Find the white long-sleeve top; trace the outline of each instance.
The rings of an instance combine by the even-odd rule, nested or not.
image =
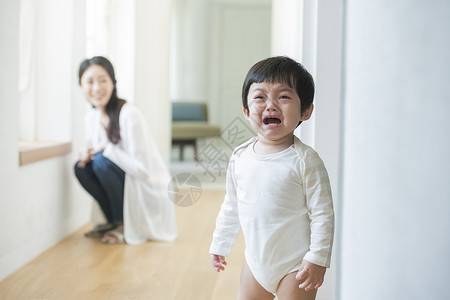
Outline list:
[[[86,144],[95,150],[105,147],[102,154],[122,169],[125,173],[124,202],[124,234],[127,244],[138,244],[150,240],[170,241],[175,239],[177,234],[173,202],[169,199],[168,188],[170,180],[170,175],[151,136],[147,131],[147,125],[141,113],[133,104],[125,103],[122,108],[119,117],[120,133],[121,139],[118,144],[111,143],[107,138],[106,132],[101,122],[101,115],[99,110],[92,108],[85,117],[85,128]],[[97,204],[94,208],[92,216],[94,224],[102,222],[103,216]]]
[[[264,274],[275,274],[280,277],[298,269],[303,259],[321,266],[329,267],[334,233],[334,215],[330,184],[325,167],[318,153],[295,137],[294,145],[278,153],[267,155],[257,155],[252,148],[257,138],[254,138],[235,149],[229,163],[227,174],[227,192],[216,222],[210,253],[219,255],[228,256],[242,227],[246,247],[245,252],[246,260],[256,279],[260,278],[264,284]],[[272,288],[277,288],[274,282]]]

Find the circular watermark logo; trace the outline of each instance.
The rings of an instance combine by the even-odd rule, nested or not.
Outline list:
[[[169,198],[173,201],[175,205],[182,207],[186,207],[194,205],[200,198],[202,191],[201,183],[199,179],[195,175],[188,173],[181,173],[172,177],[168,187]]]

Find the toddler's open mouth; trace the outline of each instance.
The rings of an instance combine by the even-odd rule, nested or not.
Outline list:
[[[279,118],[271,117],[267,117],[263,119],[263,123],[266,125],[276,125],[281,123],[281,120]]]

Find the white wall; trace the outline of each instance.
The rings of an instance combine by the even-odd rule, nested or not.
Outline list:
[[[74,153],[20,167],[18,161],[19,119],[19,13],[20,1],[2,1],[0,11],[2,45],[0,58],[2,67],[0,74],[1,89],[0,132],[0,153],[2,164],[0,171],[0,241],[0,280],[57,242],[71,232],[86,222],[88,213],[88,197],[79,193],[72,176],[72,165],[75,160]],[[38,10],[42,12],[45,7],[52,6],[62,10],[63,18],[51,16],[37,21],[38,26],[37,31],[43,33],[42,38],[37,41],[37,65],[40,69],[37,75],[41,80],[36,81],[35,98],[39,107],[35,109],[37,123],[32,122],[31,126],[35,126],[36,138],[49,139],[72,139],[74,148],[78,145],[81,138],[80,132],[71,129],[71,122],[75,119],[82,120],[81,109],[85,102],[75,102],[76,71],[74,61],[80,59],[84,50],[78,44],[83,27],[82,17],[83,2],[66,0],[67,1],[46,0]],[[55,42],[52,37],[43,32],[49,27],[59,42]],[[42,47],[46,44],[52,45],[52,49],[45,52]],[[58,26],[48,24],[54,20],[58,20]],[[70,116],[66,113],[72,108],[74,112]]]
[[[209,80],[209,68],[211,32],[211,9],[210,0],[174,0],[171,17],[172,25],[171,35],[172,34],[171,52],[170,97],[172,101],[186,101],[194,102],[207,101],[210,89]]]
[[[339,180],[339,172],[340,124],[341,118],[340,114],[341,108],[341,77],[342,67],[341,63],[342,51],[342,0],[329,0],[325,1],[318,1],[317,8],[317,12],[316,61],[315,73],[316,87],[315,104],[314,123],[314,144],[315,148],[319,153],[325,164],[329,174],[332,188],[335,212],[335,223],[336,221],[334,246],[332,258],[332,265],[329,271],[326,275],[326,282],[321,290],[319,290],[317,300],[328,300],[335,299],[338,277],[337,268],[339,265],[339,248],[340,238],[339,233],[340,229],[338,225],[340,221],[341,216],[339,212],[342,200],[339,196],[340,191]]]
[[[131,102],[135,102],[135,64],[136,26],[136,12],[135,1],[125,0],[108,1],[107,2],[111,7],[108,17],[110,32],[110,39],[109,56],[114,65],[117,83],[118,96]]]
[[[210,50],[212,54],[210,83],[212,87],[210,99],[212,120],[225,129],[237,118],[241,118],[244,123],[248,124],[243,115],[242,108],[242,86],[246,75],[251,66],[257,62],[270,56],[271,34],[271,3],[265,0],[253,1],[246,1],[237,2],[235,1],[217,1],[213,4],[212,39],[213,45]],[[250,133],[242,142],[254,135]]]
[[[341,214],[342,224],[342,235],[339,295],[342,300],[449,299],[450,261],[448,257],[450,250],[450,138],[450,88],[448,83],[450,76],[450,3],[446,1],[357,1],[350,0],[345,2],[345,58],[343,64],[345,72],[344,97],[343,166],[342,171],[343,205]]]
[[[72,1],[41,0],[36,6],[38,16],[37,21],[36,44],[36,48],[32,49],[36,52],[36,69],[38,71],[34,78],[36,85],[36,101],[35,105],[36,123],[36,139],[41,140],[58,140],[66,141],[70,140],[70,103],[70,99],[72,95],[73,69],[72,61],[73,53],[71,45],[73,45],[73,33],[75,30],[73,24],[73,5]]]
[[[171,68],[170,96],[172,101],[206,101],[209,105],[209,117],[211,122],[220,125],[224,130],[237,116],[242,117],[241,90],[243,81],[248,70],[254,63],[270,55],[271,27],[271,9],[270,0],[175,0],[172,16]]]
[[[118,96],[131,102],[134,102],[134,84],[135,80],[134,76],[135,38],[135,1],[123,0],[98,0],[87,2],[86,19],[86,57],[101,56],[107,57],[113,64],[116,76]]]
[[[167,165],[169,165],[171,144],[171,106],[169,96],[169,70],[170,36],[170,15],[171,1],[147,0],[135,0],[135,46],[134,67],[134,75],[135,80],[134,85],[135,103],[142,111],[147,121],[151,133],[158,147],[163,158]]]
[[[38,3],[31,0],[20,1],[22,7],[21,12],[19,37],[20,41],[19,60],[20,101],[19,110],[19,139],[30,141],[38,140],[45,141],[70,141],[70,136],[70,113],[71,81],[73,76],[71,63],[72,55],[72,49],[66,46],[73,44],[72,31],[72,10],[70,1],[43,0]]]
[[[45,37],[38,40],[37,64],[40,68],[37,74],[35,96],[40,106],[35,108],[36,120],[43,120],[37,127],[35,138],[60,137],[70,139],[73,151],[68,155],[38,162],[20,167],[18,161],[19,117],[19,15],[20,1],[0,1],[0,33],[2,41],[0,60],[0,97],[0,154],[2,165],[0,174],[0,280],[7,276],[25,264],[72,232],[88,222],[92,200],[76,181],[73,172],[73,167],[84,140],[83,120],[86,110],[86,101],[78,86],[78,65],[85,57],[85,24],[86,12],[85,1],[71,0],[46,0],[39,5],[40,19],[37,30]],[[119,61],[126,72],[132,72],[136,79],[129,90],[147,119],[151,131],[164,158],[168,164],[170,153],[170,119],[169,82],[169,14],[170,0],[162,4],[158,1],[136,0],[134,4],[133,20],[137,29],[128,40],[131,53],[111,42],[115,47],[111,53],[118,55],[128,54],[125,60]],[[126,65],[126,61],[131,61],[131,71]],[[131,13],[128,9],[124,15],[129,17]],[[57,7],[59,15],[53,15]],[[47,13],[44,8],[53,8]],[[57,24],[52,24],[52,20],[57,20]]]
[[[165,1],[161,3],[157,1],[127,0],[101,0],[93,2],[88,0],[87,20],[88,24],[88,41],[86,57],[101,55],[110,59],[114,67],[117,81],[118,96],[137,105],[145,117],[152,135],[165,161],[169,164],[170,152],[170,125],[171,109],[169,95],[170,12],[172,1]]]
[[[0,73],[0,81],[2,85],[0,92],[1,99],[4,99],[0,103],[0,151],[2,158],[2,167],[0,171],[1,176],[0,181],[0,217],[4,225],[0,227],[0,237],[3,242],[0,245],[0,269],[2,273],[0,278],[6,276],[12,270],[8,270],[5,259],[7,254],[11,251],[11,246],[4,242],[14,234],[8,228],[14,228],[15,221],[12,212],[18,212],[21,207],[17,204],[8,202],[16,201],[13,196],[19,186],[14,187],[8,179],[18,177],[18,157],[17,144],[19,127],[16,121],[19,109],[18,104],[19,95],[18,90],[18,54],[19,2],[3,1],[0,4],[0,34],[3,44],[0,60],[2,67]]]

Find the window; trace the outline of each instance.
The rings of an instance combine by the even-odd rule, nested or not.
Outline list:
[[[47,152],[51,158],[55,155],[62,155],[70,152],[71,128],[71,102],[74,76],[73,63],[73,3],[68,1],[48,0],[38,1],[22,0],[20,8],[19,47],[19,90],[20,94],[19,117],[19,152],[22,154],[33,149],[34,145],[39,149],[46,146],[50,147]],[[63,151],[55,151],[50,145],[58,145],[57,149],[63,149]],[[44,157],[37,160],[48,158]]]

